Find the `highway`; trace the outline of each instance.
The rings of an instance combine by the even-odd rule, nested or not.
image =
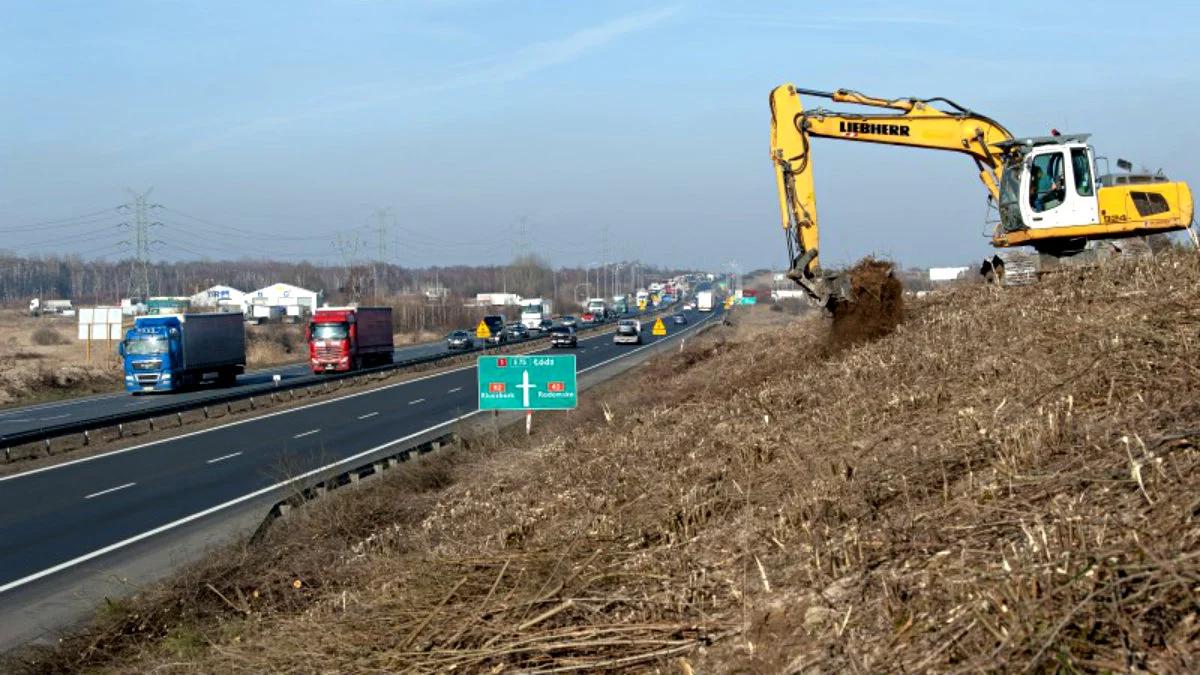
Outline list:
[[[198,408],[205,400],[236,391],[266,391],[274,387],[273,376],[278,374],[283,382],[319,381],[322,375],[314,375],[306,363],[294,363],[248,372],[239,377],[235,386],[222,388],[206,385],[187,391],[134,396],[123,389],[111,393],[0,410],[0,443],[8,435],[42,428],[47,425],[84,421],[134,411],[149,410],[162,405],[182,401],[195,401]],[[449,352],[444,341],[396,348],[393,361],[402,361],[439,354],[445,354]]]
[[[477,384],[474,364],[464,367],[124,449],[0,478],[0,602],[8,593],[85,563],[104,565],[104,557],[252,498],[288,489],[287,480],[299,476],[323,474],[332,467],[365,464],[388,447],[437,427],[449,427],[477,413]],[[645,348],[613,344],[610,333],[580,338],[576,365],[582,374]],[[645,327],[646,344],[686,335],[720,314],[689,312],[687,326],[668,325],[669,336],[655,339]]]

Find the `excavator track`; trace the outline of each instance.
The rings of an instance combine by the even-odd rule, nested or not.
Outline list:
[[[1110,261],[1142,258],[1153,256],[1153,250],[1147,237],[1127,237],[1118,239],[1091,241],[1081,250],[1065,252],[1041,252],[1030,249],[1007,249],[999,251],[983,263],[980,272],[988,280],[1004,286],[1023,286],[1035,283],[1042,275],[1070,269],[1097,266]]]

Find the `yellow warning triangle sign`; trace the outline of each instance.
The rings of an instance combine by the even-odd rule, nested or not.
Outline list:
[[[476,338],[486,339],[492,336],[491,332],[489,328],[485,322],[481,320],[478,325],[476,331]]]
[[[665,336],[667,332],[665,325],[661,317],[656,320],[652,330],[652,334],[656,336]]]

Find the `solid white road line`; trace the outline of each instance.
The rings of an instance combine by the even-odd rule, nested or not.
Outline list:
[[[42,417],[37,421],[46,421],[64,418],[71,416],[70,412],[48,417]]]
[[[652,347],[658,343],[658,341],[650,343],[625,352],[618,356],[606,360],[583,369],[580,369],[576,372],[583,373],[601,367],[607,364],[648,348]],[[684,330],[674,334],[676,336],[682,335],[702,325],[710,318],[716,315],[710,313],[707,317],[695,323],[690,325]]]
[[[211,464],[242,455],[244,453],[241,451],[233,453],[214,458],[206,461],[206,463]]]
[[[358,416],[357,420],[358,419],[361,420],[369,418],[380,414],[376,411],[362,415]]]
[[[420,398],[409,402],[408,405],[412,405],[421,403],[425,401],[425,399],[424,398]]]
[[[320,429],[314,429],[294,435],[293,438],[299,438],[307,436],[318,433],[322,430]]]
[[[85,496],[85,499],[90,499],[136,485],[135,481],[125,484],[104,490]]]
[[[446,393],[454,393],[459,391],[463,388],[461,387],[456,387],[451,389]]]
[[[157,527],[26,576],[0,586],[0,594],[93,559],[223,510],[267,494],[281,488],[327,472],[331,468],[344,464],[350,463],[395,445],[400,444],[429,432],[454,425],[479,413],[477,410],[355,454],[338,461],[312,470],[289,479],[260,489]]]
[[[267,494],[278,489],[324,473],[334,467],[349,463],[420,436],[429,432],[456,424],[481,412],[476,410],[447,421],[396,439],[286,480],[260,489],[138,534],[34,573],[0,586],[0,594],[96,558],[234,506]],[[604,365],[651,346],[646,345],[580,371],[585,372]],[[320,402],[299,408],[263,416],[267,417],[328,403]],[[707,322],[707,318],[680,332],[684,333]],[[232,426],[263,418],[259,417],[232,423],[224,426]],[[369,392],[359,392],[342,398],[350,398]],[[407,382],[380,388],[385,389],[406,384]],[[135,448],[129,448],[110,453],[125,452]],[[474,369],[474,365],[457,370]],[[158,444],[164,441],[156,441],[146,445]],[[208,432],[210,429],[186,435]],[[428,377],[440,376],[446,373],[439,373]]]
[[[277,416],[291,414],[314,407],[321,406],[352,398],[374,394],[383,391],[446,375],[451,373],[477,369],[475,364],[455,369],[442,371],[392,384],[353,393],[284,410],[269,413],[179,435],[93,455],[0,477],[0,483],[100,459],[114,455],[126,453],[152,446],[171,442],[193,436],[204,434]],[[95,399],[74,399],[70,402],[50,404],[43,407],[56,407]],[[586,338],[582,341],[607,338],[609,333],[603,332],[598,335]],[[122,394],[102,395],[95,398],[113,398],[129,396],[123,392]],[[23,412],[35,406],[30,406],[19,410],[0,414],[5,415]],[[606,361],[578,372],[583,372],[610,362]],[[140,399],[135,403],[141,403],[146,399]],[[692,324],[689,329],[699,325]],[[5,589],[0,587],[0,593]]]

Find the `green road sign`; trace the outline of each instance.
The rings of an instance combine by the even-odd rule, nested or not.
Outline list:
[[[573,409],[577,407],[576,355],[529,355],[525,356],[478,356],[477,369],[479,410],[520,410]]]

